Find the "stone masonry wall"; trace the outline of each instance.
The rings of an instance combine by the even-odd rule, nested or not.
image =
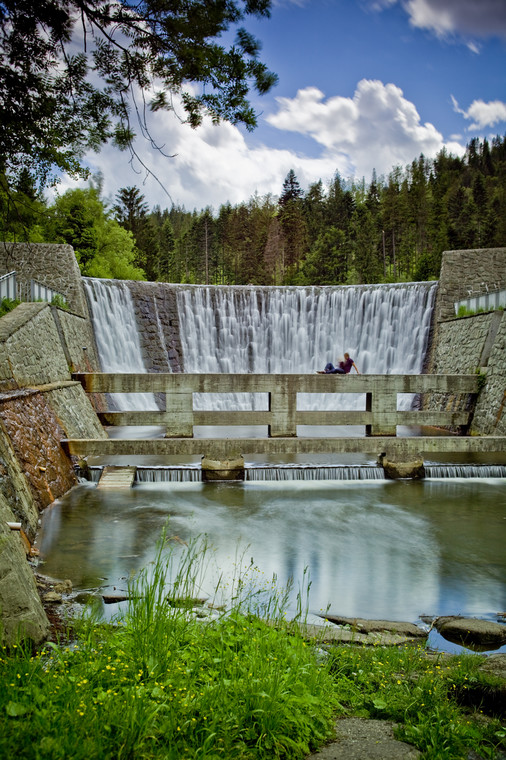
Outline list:
[[[77,483],[72,461],[65,455],[60,442],[65,437],[107,437],[81,384],[71,380],[70,369],[92,369],[95,357],[90,327],[84,318],[42,303],[24,303],[0,319],[0,519],[4,520],[0,528],[0,641],[13,641],[19,629],[38,642],[47,633],[48,623],[38,597],[32,572],[21,549],[19,533],[13,535],[5,530],[5,522],[19,522],[30,541],[35,537],[40,511],[65,493]]]
[[[496,312],[496,316],[501,316],[490,352],[486,367],[486,384],[480,395],[476,406],[472,428],[474,432],[487,435],[506,435],[506,317],[504,312]]]
[[[506,435],[506,411],[502,411],[506,403],[506,319],[502,311],[490,312],[459,319],[455,318],[454,303],[472,294],[479,294],[506,288],[506,248],[444,252],[435,310],[435,325],[429,372],[443,374],[471,374],[479,370],[486,375],[486,383],[478,398],[470,431],[479,434]],[[470,398],[466,396],[438,396],[434,393],[430,399],[426,399],[425,406],[430,409],[455,410],[469,408]]]
[[[506,434],[506,409],[503,415],[504,396],[506,391],[506,319],[502,310],[453,320],[439,324],[437,345],[434,350],[433,365],[433,372],[440,374],[472,374],[478,371],[486,373],[486,384],[480,395],[476,406],[471,431],[479,434],[500,435]],[[458,411],[469,408],[470,399],[466,396],[458,395],[445,396],[433,394],[428,408]]]
[[[27,284],[33,279],[62,294],[65,298],[71,310],[84,317],[89,317],[80,271],[72,246],[64,244],[20,243],[11,243],[1,242],[0,247],[0,274],[16,270],[18,283]]]
[[[183,371],[176,292],[174,287],[165,283],[158,283],[129,281],[128,286],[131,293],[139,334],[144,362],[148,372],[179,372]]]
[[[69,365],[73,372],[83,372],[100,371],[100,367],[91,320],[53,306],[51,309]]]
[[[438,292],[435,308],[435,317],[436,323],[455,317],[454,303],[471,295],[504,289],[506,285],[506,248],[493,248],[453,251],[447,251],[443,253]]]
[[[1,352],[8,363],[0,376],[0,389],[21,388],[32,385],[39,385],[71,379],[68,363],[62,348],[60,339],[50,307],[45,303],[22,303],[13,311],[3,317],[0,321],[0,342]]]

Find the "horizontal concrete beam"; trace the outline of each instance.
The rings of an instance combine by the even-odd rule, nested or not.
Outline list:
[[[132,455],[139,456],[200,455],[215,459],[228,459],[234,456],[249,454],[329,454],[358,453],[375,455],[385,452],[390,459],[401,458],[405,460],[434,453],[506,453],[506,437],[486,436],[431,436],[427,437],[378,437],[300,438],[288,437],[284,438],[212,439],[175,438],[134,440],[128,439],[71,439],[62,441],[62,445],[68,454],[84,457],[93,455],[102,456]]]
[[[438,426],[455,426],[467,425],[469,418],[469,412],[398,411],[382,413],[342,410],[344,411],[295,411],[295,425],[327,426],[332,425],[370,425],[375,421],[391,426],[401,425]],[[235,426],[270,425],[272,417],[271,412],[265,411],[194,411],[193,416],[193,426]],[[166,425],[170,423],[172,414],[160,411],[131,411],[127,412],[99,412],[98,416],[102,424],[110,426],[127,426]]]
[[[127,392],[208,393],[220,393],[243,392],[253,393],[280,392],[284,394],[301,393],[421,393],[429,391],[460,393],[478,393],[478,375],[376,375],[262,374],[231,374],[143,373],[76,373],[71,377],[81,382],[87,392],[105,392],[118,393]]]

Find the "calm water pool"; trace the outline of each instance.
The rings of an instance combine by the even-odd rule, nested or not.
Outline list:
[[[281,586],[293,577],[292,606],[306,567],[311,581],[308,606],[315,614],[329,607],[332,614],[417,622],[420,615],[461,614],[493,619],[506,609],[506,487],[504,479],[410,481],[330,481],[300,482],[168,483],[140,484],[127,491],[110,492],[87,485],[79,485],[45,512],[37,543],[44,563],[40,570],[54,578],[70,578],[76,589],[126,589],[129,575],[152,560],[156,542],[168,519],[168,531],[178,552],[191,539],[205,533],[211,546],[211,564],[201,590],[204,596],[212,595],[214,583],[220,572],[226,578],[237,572],[239,563],[254,567],[259,584],[276,575]]]

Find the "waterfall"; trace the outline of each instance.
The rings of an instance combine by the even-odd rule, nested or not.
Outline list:
[[[146,372],[142,355],[131,295],[124,281],[82,278],[90,309],[101,368],[105,372]],[[150,410],[158,408],[153,394],[144,393],[134,394],[111,394],[115,405],[121,410],[135,409]]]
[[[323,465],[319,466],[309,465],[287,465],[266,467],[258,466],[245,468],[245,480],[252,481],[330,480],[385,480],[383,468],[379,466],[353,466],[349,465],[333,466]]]
[[[295,465],[249,466],[245,468],[245,481],[297,481],[326,480],[349,481],[365,480],[385,481],[384,469],[380,466],[332,465],[307,465],[295,464]],[[135,483],[194,482],[202,482],[202,470],[200,465],[175,465],[171,466],[137,466]],[[493,479],[506,479],[506,465],[467,465],[425,465],[426,478],[435,479],[470,478]],[[102,472],[102,466],[90,466],[85,473],[80,473],[81,482],[88,480],[97,484]]]
[[[457,465],[425,465],[425,473],[427,478],[499,478],[506,478],[506,465],[467,465],[469,464]]]
[[[421,372],[428,344],[437,283],[418,283],[383,285],[313,287],[252,287],[164,285],[157,282],[156,288],[166,287],[176,291],[182,358],[186,372],[205,373],[314,373],[331,360],[335,364],[347,350],[363,374],[413,374]],[[111,372],[145,372],[130,288],[126,282],[85,278],[84,283],[92,316],[102,369]],[[195,408],[231,409],[267,409],[267,394],[227,394],[195,394]],[[300,409],[364,408],[365,394],[299,394],[298,405]],[[151,394],[117,394],[119,409],[157,409],[156,401]],[[159,333],[161,350],[167,354],[167,346],[155,302],[152,310],[157,322],[152,327]],[[400,401],[401,408],[409,408],[413,396],[406,394]]]
[[[347,350],[363,374],[413,374],[421,372],[428,344],[436,283],[409,283],[411,284],[323,287],[285,287],[279,288],[179,286],[177,294],[185,372],[260,373],[313,373],[331,360],[334,364]],[[198,396],[195,400],[196,408],[230,408],[230,396],[209,397]],[[321,407],[323,399],[300,393],[299,408],[306,409]],[[350,408],[350,397],[329,396],[325,406],[329,408]],[[251,409],[252,399],[244,394],[235,394],[234,405]],[[267,409],[267,397],[253,400],[253,408]],[[364,396],[356,399],[352,408],[363,408]]]

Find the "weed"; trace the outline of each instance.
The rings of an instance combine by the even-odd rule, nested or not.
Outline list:
[[[155,560],[131,582],[128,610],[111,625],[100,625],[92,613],[81,622],[77,642],[71,647],[48,647],[33,658],[20,647],[0,660],[0,676],[5,687],[0,694],[0,756],[88,759],[115,758],[301,758],[328,736],[334,711],[333,682],[325,665],[317,664],[315,648],[309,646],[283,621],[282,592],[269,605],[263,589],[259,595],[241,569],[229,594],[236,601],[228,611],[210,622],[200,622],[183,607],[171,605],[173,598],[198,598],[208,557],[207,541],[200,540],[186,547],[169,547],[162,539]],[[255,615],[259,602],[265,611],[266,606],[279,617],[269,623]]]
[[[20,304],[20,301],[16,299],[3,298],[0,304],[0,317],[1,317],[10,312]]]

